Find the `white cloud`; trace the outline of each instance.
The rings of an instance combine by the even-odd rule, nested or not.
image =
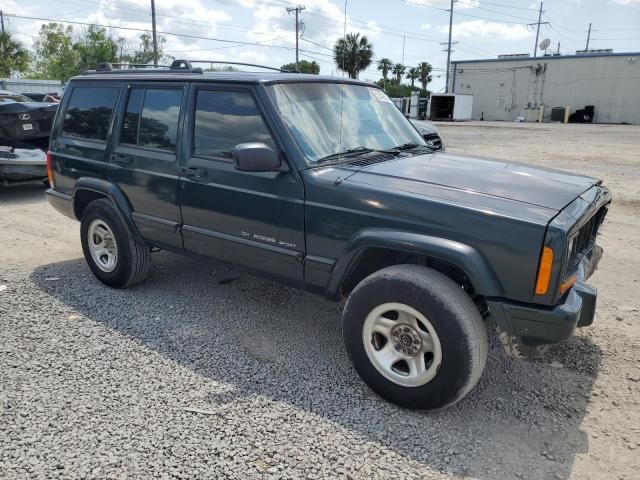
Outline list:
[[[432,27],[432,25],[428,23],[425,23],[420,25],[420,29],[427,30],[431,29]]]
[[[623,5],[636,6],[640,6],[640,0],[610,0],[610,3],[614,4]]]
[[[522,25],[509,25],[502,23],[483,20],[466,21],[453,25],[453,34],[454,38],[462,38],[479,39],[499,41],[516,41],[531,36],[532,32],[528,30],[526,26]],[[444,33],[448,33],[448,25],[438,26],[438,30]]]

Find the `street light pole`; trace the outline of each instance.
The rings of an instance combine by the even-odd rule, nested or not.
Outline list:
[[[153,52],[153,56],[154,66],[158,67],[158,50],[157,43],[156,24],[155,1],[151,0],[151,4],[152,26],[152,30]]]
[[[450,6],[449,31],[448,38],[447,57],[446,76],[445,93],[449,93],[450,64],[451,51],[452,35],[452,29],[453,9],[455,0],[451,0]]]
[[[290,7],[286,9],[288,13],[295,12],[295,25],[296,47],[296,55],[295,66],[296,72],[298,71],[299,57],[299,24],[300,26],[299,17],[299,13],[306,8],[303,6],[299,6],[295,7]]]

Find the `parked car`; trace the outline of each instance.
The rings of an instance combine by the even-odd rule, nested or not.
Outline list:
[[[432,124],[428,122],[424,121],[419,121],[410,119],[411,124],[416,128],[425,141],[427,145],[437,151],[444,151],[445,149],[444,143],[443,143],[436,127]]]
[[[60,103],[61,99],[59,94],[55,92],[49,93],[22,93],[22,95],[27,97],[36,102],[55,103]]]
[[[38,103],[25,96],[0,89],[0,145],[10,146],[28,142],[46,148],[52,124],[58,105],[54,103]]]
[[[46,196],[57,211],[80,221],[80,237],[86,262],[100,282],[119,289],[141,283],[149,270],[152,248],[211,257],[335,300],[346,299],[342,322],[343,339],[355,369],[369,386],[386,399],[408,408],[433,409],[453,404],[465,396],[480,378],[488,354],[487,326],[496,331],[508,355],[535,356],[543,345],[560,342],[593,321],[597,290],[585,283],[603,254],[595,239],[611,201],[610,191],[594,178],[507,161],[434,152],[380,88],[358,81],[289,73],[205,72],[179,59],[169,70],[112,70],[108,64],[71,80],[54,123],[48,163],[52,185]]]
[[[0,146],[0,186],[6,186],[35,181],[47,182],[46,152],[41,149],[27,144],[11,147],[4,147]]]

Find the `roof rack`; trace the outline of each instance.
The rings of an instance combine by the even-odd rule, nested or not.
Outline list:
[[[285,73],[298,73],[273,67],[258,64],[246,63],[242,62],[224,61],[197,60],[191,60],[186,62],[195,63],[215,64],[232,65],[247,66],[261,68],[280,72]]]
[[[192,60],[176,59],[169,65],[140,64],[103,62],[97,65],[95,70],[88,70],[82,73],[84,75],[100,73],[100,74],[109,73],[121,73],[124,71],[137,74],[142,73],[156,73],[160,70],[175,73],[203,73],[202,67],[192,67],[193,63],[236,65],[254,67],[286,73],[300,73],[294,71],[284,70],[277,68],[256,64],[238,62],[203,60]]]
[[[97,65],[95,70],[88,70],[82,73],[83,75],[100,73],[100,74],[109,73],[121,73],[125,71],[128,73],[157,73],[159,70],[164,71],[188,73],[203,73],[202,69],[198,67],[192,67],[191,63],[187,60],[175,60],[169,65],[142,64],[136,63],[119,63],[103,62]]]

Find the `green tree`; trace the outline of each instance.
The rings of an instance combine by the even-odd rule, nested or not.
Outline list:
[[[127,55],[123,56],[123,60],[133,64],[154,64],[154,55],[152,34],[146,33],[142,33],[139,37],[139,48],[131,52],[127,53]],[[160,64],[170,63],[173,59],[173,57],[164,53],[164,48],[166,44],[166,38],[162,36],[157,36],[158,62]]]
[[[0,32],[0,77],[9,77],[14,73],[26,71],[29,67],[30,61],[30,56],[28,52],[21,43],[13,39],[8,32]]]
[[[117,62],[118,41],[107,35],[106,29],[91,24],[83,33],[83,34],[74,45],[78,55],[78,72],[90,69],[94,69],[99,63],[106,62]]]
[[[392,72],[395,76],[396,83],[400,85],[402,77],[406,71],[406,67],[400,63],[393,65],[393,69]]]
[[[422,89],[426,92],[428,83],[432,80],[431,72],[433,67],[427,62],[421,62],[417,67],[419,74],[419,80],[422,85]]]
[[[301,73],[318,75],[320,72],[320,65],[315,61],[300,60],[298,63],[298,71]],[[292,72],[296,70],[295,62],[287,64],[281,66],[281,70],[289,71]]]
[[[35,69],[31,77],[38,78],[55,79],[65,81],[74,75],[78,73],[79,56],[77,51],[74,47],[72,35],[73,31],[71,26],[66,27],[58,23],[52,22],[41,26],[38,38],[35,43],[36,58]]]
[[[415,83],[415,81],[419,79],[420,77],[418,68],[414,67],[410,67],[407,72],[406,77],[411,83],[411,87],[413,90]]]
[[[385,81],[388,79],[388,75],[389,71],[393,68],[393,64],[391,60],[387,58],[381,58],[378,62],[378,67],[376,68],[382,72],[383,78]]]
[[[359,72],[367,68],[371,63],[373,55],[373,45],[369,43],[366,36],[362,36],[358,33],[348,33],[345,38],[339,38],[333,48],[334,56],[334,60],[338,69],[347,73],[349,77],[354,79],[358,77]]]

